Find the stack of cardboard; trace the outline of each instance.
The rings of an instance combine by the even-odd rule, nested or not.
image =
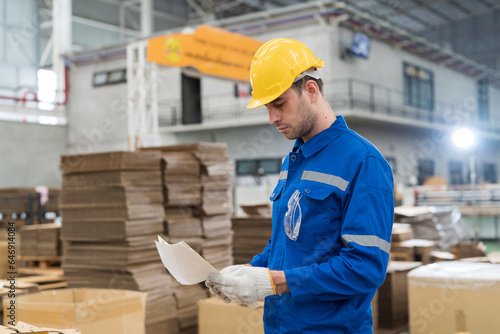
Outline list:
[[[401,261],[420,261],[425,264],[430,263],[432,257],[432,253],[435,246],[435,242],[430,240],[420,239],[413,239],[413,229],[411,224],[394,223],[391,238],[391,249],[390,256],[392,260]]]
[[[391,242],[400,242],[408,240],[413,239],[413,230],[410,224],[407,224],[395,223],[394,222],[392,231]]]
[[[221,269],[233,263],[231,218],[232,208],[232,193],[231,178],[234,173],[234,164],[226,155],[227,147],[226,143],[197,143],[191,144],[159,147],[145,149],[149,151],[158,150],[162,152],[165,194],[166,213],[165,217],[168,239],[172,242],[184,240],[194,249],[199,250],[202,256],[216,268]],[[196,224],[196,218],[201,222],[201,235],[202,246],[198,247],[198,230]],[[197,189],[199,197],[194,193]]]
[[[44,258],[56,258],[61,256],[61,245],[59,236],[60,232],[60,226],[53,224],[41,224],[39,225],[25,225],[20,227],[20,255],[23,257],[27,257],[40,259]]]
[[[435,242],[433,241],[421,239],[411,239],[400,242],[391,242],[391,254],[397,254],[399,259],[404,259],[407,261],[419,261],[423,263],[423,264],[427,264],[431,262],[431,254],[435,247]]]
[[[165,193],[165,206],[196,206],[201,203],[200,194],[201,185],[200,184],[200,166],[198,160],[189,152],[163,152],[162,158],[163,162],[163,177]]]
[[[420,206],[416,207],[399,206],[395,208],[395,222],[399,223],[410,224],[415,238],[434,241],[436,245],[440,250],[449,251],[454,246],[469,238],[466,227],[461,218],[461,214],[457,207]]]
[[[226,155],[227,144],[210,144],[206,143],[198,146],[195,152],[195,156],[199,159],[201,166],[201,181],[202,189],[201,218],[204,241],[202,254],[215,268],[220,269],[233,264],[232,243],[233,234],[231,226],[232,200],[232,194],[231,179],[234,172],[234,165]]]
[[[242,264],[250,262],[256,254],[260,254],[261,253],[271,237],[272,233],[272,219],[269,217],[233,217],[232,221],[234,233],[234,245],[233,249],[234,255],[234,262],[238,264]]]
[[[463,242],[453,247],[452,252],[457,259],[471,258],[484,257],[486,256],[486,247],[483,242]]]
[[[240,206],[246,215],[250,217],[271,217],[272,215],[272,208],[270,204],[268,203],[258,203],[256,204],[248,204],[240,205]]]
[[[207,298],[207,291],[202,283],[189,286],[179,286],[174,293],[177,305],[179,326],[182,334],[198,334],[198,314],[197,301]]]
[[[202,244],[203,244],[202,233],[201,220],[193,214],[193,208],[189,207],[167,207],[165,210],[165,234],[168,235],[168,239],[170,243],[176,243],[184,240],[192,248],[198,252],[201,252]]]
[[[192,153],[183,151],[174,151],[170,152],[162,152],[162,163],[163,177],[165,214],[164,218],[165,224],[165,233],[168,237],[169,242],[176,243],[183,240],[189,244],[194,250],[201,251],[202,241],[202,234],[201,219],[194,214],[194,207],[199,206],[201,202],[200,165],[197,159]]]
[[[161,154],[157,152],[111,152],[105,153],[62,157],[63,185],[60,197],[60,206],[63,219],[61,238],[67,242],[63,264],[64,274],[70,287],[115,288],[147,292],[146,333],[177,333],[176,310],[172,287],[172,279],[163,267],[153,241],[157,234],[163,233],[163,219],[164,215],[161,170]]]
[[[184,241],[203,256],[210,263],[216,268],[220,269],[233,264],[232,249],[232,233],[230,216],[232,212],[231,199],[231,178],[234,172],[234,165],[226,155],[227,145],[222,143],[200,143],[192,144],[149,148],[144,151],[161,151],[163,176],[165,215],[165,229],[166,239],[171,243]],[[206,298],[207,292],[204,286],[188,287],[177,285],[174,292],[177,303],[178,321],[181,333],[197,333],[197,311],[196,302],[202,298]]]

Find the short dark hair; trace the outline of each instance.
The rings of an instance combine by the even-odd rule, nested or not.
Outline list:
[[[300,97],[302,94],[302,89],[306,82],[306,81],[311,80],[316,82],[321,93],[323,94],[323,81],[321,78],[317,79],[307,75],[293,83],[291,87],[294,88]]]

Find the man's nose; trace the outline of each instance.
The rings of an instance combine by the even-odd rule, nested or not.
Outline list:
[[[281,120],[281,114],[279,110],[276,109],[278,108],[274,108],[271,106],[270,105],[268,110],[269,116],[269,123],[273,125]]]

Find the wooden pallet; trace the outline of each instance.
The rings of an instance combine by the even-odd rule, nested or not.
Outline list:
[[[52,267],[60,267],[60,265],[62,261],[62,257],[60,256],[19,256],[17,261],[22,261],[27,262],[27,266],[24,267],[32,267],[44,269]]]
[[[26,276],[17,277],[17,281],[20,283],[33,284],[37,284],[40,291],[54,289],[65,288],[67,285],[67,283],[62,275],[62,269],[60,273],[53,272],[45,274],[41,274]]]
[[[35,275],[52,276],[58,276],[62,277],[64,272],[62,271],[64,270],[59,267],[40,268],[36,267],[20,267],[17,272],[22,276],[31,276]]]

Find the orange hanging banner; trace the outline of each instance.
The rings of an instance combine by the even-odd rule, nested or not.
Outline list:
[[[168,66],[181,67],[193,67],[203,73],[236,80],[250,82],[250,76],[249,71],[252,58],[254,54],[263,43],[255,39],[218,28],[205,25],[201,25],[191,34],[178,33],[149,39],[147,51],[147,60],[149,61]]]

